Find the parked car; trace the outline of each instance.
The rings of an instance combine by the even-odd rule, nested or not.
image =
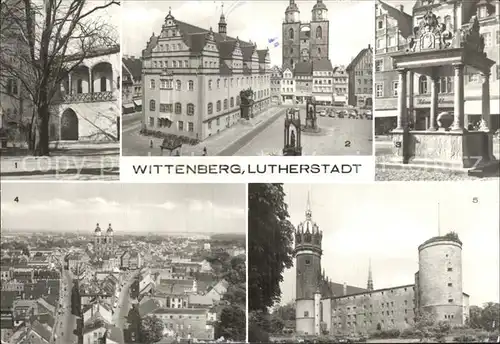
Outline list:
[[[326,110],[321,110],[320,112],[319,110],[319,114],[321,117],[325,117],[326,115]]]

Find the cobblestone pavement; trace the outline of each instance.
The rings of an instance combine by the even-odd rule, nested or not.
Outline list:
[[[186,156],[201,156],[203,153],[203,148],[206,147],[208,154],[212,156],[216,155],[231,145],[236,141],[254,130],[262,130],[261,124],[275,115],[284,109],[277,107],[273,107],[256,116],[256,117],[247,122],[241,121],[218,134],[208,138],[199,144],[194,146],[183,145],[181,149],[181,155]],[[144,136],[139,133],[140,127],[140,123],[131,124],[129,128],[124,127],[122,137],[122,152],[123,156],[161,156],[161,149],[159,148],[163,140],[158,138]],[[153,140],[153,148],[150,148],[150,140]],[[165,151],[164,155],[169,154]]]
[[[301,137],[303,150],[303,155],[337,156],[348,155],[372,155],[373,148],[372,143],[372,121],[364,119],[333,118],[327,117],[318,117],[318,124],[321,129],[320,134],[309,134],[303,132]],[[234,154],[238,156],[253,156],[260,155],[281,154],[283,147],[283,120],[277,120],[259,134],[251,141]]]
[[[66,150],[64,153],[55,151],[51,153],[51,157],[17,156],[2,156],[1,160],[0,175],[2,180],[22,180],[26,179],[33,180],[49,180],[53,179],[74,180],[115,180],[119,179],[119,148],[113,148],[115,149],[99,150],[99,154],[95,154],[95,150]]]

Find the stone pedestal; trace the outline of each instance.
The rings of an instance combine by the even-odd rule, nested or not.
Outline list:
[[[493,164],[499,164],[493,155],[493,134],[484,132],[467,132],[445,131],[393,131],[393,148],[394,160],[400,163],[425,164],[444,167],[471,169],[479,168]]]

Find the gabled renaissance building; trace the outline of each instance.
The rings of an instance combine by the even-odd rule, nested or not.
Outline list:
[[[242,41],[238,37],[234,38],[228,35],[226,17],[221,13],[217,33],[211,28],[205,29],[177,20],[170,11],[165,19],[161,32],[157,35],[153,33],[142,53],[142,77],[144,125],[148,129],[190,138],[200,140],[216,134],[232,126],[241,118],[241,103],[240,92],[249,89],[253,90],[252,107],[253,117],[270,105],[271,69],[268,49],[259,50],[255,43]]]
[[[458,36],[476,17],[484,46],[483,51],[487,58],[495,62],[488,75],[483,75],[473,68],[466,67],[464,71],[464,100],[465,128],[472,128],[480,122],[483,111],[482,92],[485,83],[489,84],[491,121],[489,128],[496,131],[499,127],[500,99],[500,66],[499,62],[500,40],[500,2],[490,0],[458,1],[432,1],[416,0],[412,9],[406,9],[402,6],[394,7],[382,1],[377,1],[376,10],[375,81],[374,87],[376,131],[380,134],[396,127],[398,89],[399,87],[398,71],[394,69],[392,57],[409,50],[414,32],[422,23],[427,13],[431,11],[436,17],[437,25],[452,37]],[[409,102],[408,116],[412,129],[423,130],[432,126],[430,111],[432,87],[434,82],[430,77],[416,72],[407,81],[407,87],[413,89],[413,102]],[[451,64],[448,69],[439,69],[436,82],[438,86],[438,112],[453,112],[455,87],[455,80]]]
[[[416,251],[419,259],[419,269],[413,277],[414,282],[409,284],[380,289],[375,289],[370,265],[366,289],[333,282],[327,277],[321,266],[321,259],[323,252],[322,242],[323,234],[318,224],[313,221],[309,198],[305,214],[305,220],[298,225],[295,232],[296,276],[296,333],[300,335],[330,335],[367,334],[382,330],[397,329],[401,331],[414,325],[419,315],[427,312],[433,314],[436,320],[449,322],[451,326],[463,326],[469,315],[469,297],[462,289],[462,243],[454,233],[431,238],[420,245]]]

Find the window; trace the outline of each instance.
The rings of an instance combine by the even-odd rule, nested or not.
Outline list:
[[[500,45],[500,30],[497,30],[496,33],[496,45]]]
[[[187,115],[192,116],[194,115],[194,105],[190,103],[188,104],[187,105]]]
[[[213,105],[210,101],[210,103],[208,103],[207,108],[208,113],[210,116],[213,112]]]
[[[176,90],[180,91],[181,89],[181,82],[180,80],[176,80]]]
[[[149,125],[150,127],[154,127],[154,117],[149,117]]]
[[[178,121],[178,129],[179,131],[183,131],[184,129],[184,125],[183,121]]]
[[[316,28],[316,38],[320,38],[321,40],[322,36],[322,29],[320,26]]]
[[[192,122],[188,122],[188,131],[190,132],[194,132],[194,123]]]
[[[150,100],[149,106],[150,110],[151,111],[155,111],[156,107],[156,105],[155,100]]]
[[[448,303],[453,303],[453,299],[448,299]]]
[[[451,283],[446,284],[449,286],[447,287],[452,287],[454,285]]]
[[[392,86],[392,94],[393,96],[397,96],[398,94],[398,88],[399,82],[397,81],[393,81]]]
[[[209,80],[208,83],[208,89],[211,90],[212,90],[212,80]]]
[[[426,94],[428,91],[427,78],[425,75],[421,75],[419,78],[419,94]]]
[[[376,84],[375,85],[375,96],[378,97],[383,97],[383,85],[382,83],[378,83]]]
[[[304,317],[309,317],[309,312],[308,311],[304,311]]]
[[[221,102],[219,99],[216,103],[216,111],[219,112],[221,111]]]
[[[453,93],[453,81],[451,77],[443,77],[439,79],[439,93]]]
[[[310,265],[310,263],[311,263],[309,259],[306,259],[305,262],[306,265]]]
[[[230,106],[231,108],[234,107],[234,97],[231,97],[230,100]]]
[[[486,32],[488,33],[483,33],[482,35],[484,39],[485,47],[491,47],[492,45],[492,36],[490,32]]]
[[[378,49],[382,49],[384,44],[384,39],[380,39],[382,38],[378,39],[377,38],[376,44],[376,48]]]
[[[220,89],[220,79],[217,79],[216,86],[217,84],[217,89]]]
[[[78,79],[77,82],[77,94],[79,94],[83,93],[83,83],[82,79]]]
[[[382,29],[383,27],[383,21],[378,21],[377,26],[378,29]]]
[[[182,107],[181,103],[177,102],[176,104],[175,102],[175,114],[181,114],[182,112]]]
[[[155,80],[153,79],[151,80],[150,81],[150,89],[155,89]]]
[[[194,89],[194,82],[191,80],[189,80],[188,83],[188,89],[189,91],[193,91]]]
[[[224,110],[227,110],[228,108],[228,100],[226,99],[224,99],[223,106]]]
[[[239,106],[240,104],[240,96],[236,96],[236,105]]]
[[[294,39],[294,32],[293,28],[290,28],[289,31],[289,39]]]
[[[448,267],[447,271],[450,272],[454,271],[453,270],[453,268],[452,267]]]

